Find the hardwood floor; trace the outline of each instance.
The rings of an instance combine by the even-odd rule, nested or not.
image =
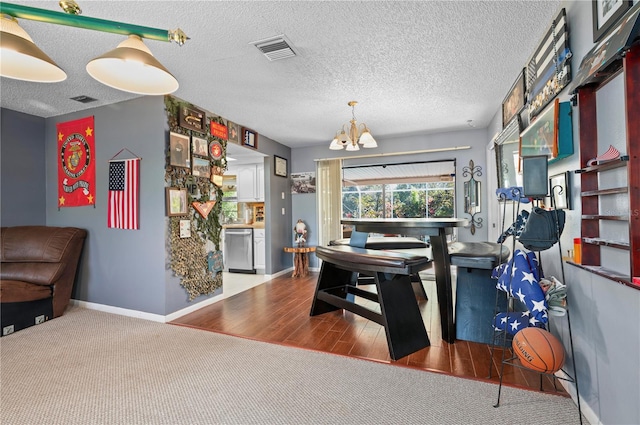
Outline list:
[[[348,312],[337,311],[313,317],[309,315],[318,272],[303,278],[279,277],[179,318],[171,323],[253,339],[381,362],[396,366],[409,367],[485,381],[499,382],[498,372],[502,357],[502,349],[496,349],[492,359],[489,345],[459,340],[454,344],[449,344],[441,340],[440,321],[434,280],[422,280],[429,300],[419,297],[418,301],[430,340],[431,346],[393,362],[389,356],[384,328],[376,323]],[[560,384],[554,384],[551,378],[523,368],[505,365],[503,384],[538,391],[542,382],[543,391],[560,395],[568,396]],[[362,300],[363,304],[376,305],[366,300]],[[488,379],[490,367],[492,377]]]

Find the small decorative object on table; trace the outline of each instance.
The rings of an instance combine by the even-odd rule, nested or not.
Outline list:
[[[306,225],[303,221],[302,219],[298,219],[298,220],[294,228],[295,238],[295,243],[299,246],[304,246],[306,242],[306,238],[307,232]]]

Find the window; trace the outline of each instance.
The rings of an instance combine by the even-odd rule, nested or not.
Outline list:
[[[455,205],[455,160],[444,161],[343,167],[342,207],[344,218],[423,218],[434,217],[441,218],[454,217]]]

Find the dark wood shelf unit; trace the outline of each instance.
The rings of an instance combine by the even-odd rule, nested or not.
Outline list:
[[[591,191],[581,192],[581,196],[583,197],[590,196],[601,196],[606,195],[617,194],[628,193],[628,188],[626,187],[620,187],[618,188],[604,189]]]
[[[582,241],[587,244],[592,244],[594,245],[605,246],[625,250],[630,250],[630,244],[626,242],[614,241],[598,238],[583,238]]]
[[[628,221],[629,217],[625,216],[615,215],[582,215],[582,219],[585,220],[603,220],[622,221]]]
[[[629,155],[623,155],[618,159],[607,162],[600,164],[589,166],[575,171],[575,173],[581,174],[593,172],[600,172],[627,166],[627,163],[629,159]]]
[[[591,166],[586,165],[590,159],[595,158],[606,144],[598,145],[597,112],[597,90],[612,80],[608,79],[595,78],[576,88],[579,112],[579,129],[580,163],[584,168],[575,171],[580,175],[582,212],[581,229],[581,237],[584,242],[582,249],[582,264],[572,264],[608,279],[639,289],[640,287],[632,283],[632,276],[640,276],[640,84],[640,43],[636,41],[615,64],[607,68],[607,72],[613,75],[620,72],[624,81],[624,93],[626,132],[626,153],[620,159]],[[629,274],[625,276],[601,265],[601,247],[611,247],[628,251],[630,267]],[[608,241],[600,237],[600,228],[601,220],[627,221],[629,230],[629,243]],[[629,206],[629,215],[605,215],[600,209],[600,196],[627,193]],[[605,171],[626,167],[628,188],[607,188],[603,189],[599,187],[599,174]]]

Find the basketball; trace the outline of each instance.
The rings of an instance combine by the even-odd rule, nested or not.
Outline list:
[[[543,329],[535,327],[530,327],[521,330],[515,334],[512,343],[512,347],[523,366],[542,373],[555,373],[563,366],[565,359],[565,354],[563,345],[556,337],[549,332]]]

